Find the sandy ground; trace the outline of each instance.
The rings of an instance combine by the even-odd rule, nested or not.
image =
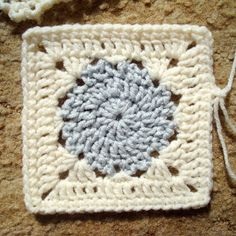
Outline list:
[[[216,235],[236,235],[236,190],[229,187],[224,169],[222,154],[214,128],[213,133],[214,167],[214,186],[211,204],[204,209],[172,212],[157,212],[123,213],[119,214],[109,213],[78,215],[71,215],[35,216],[26,211],[23,200],[22,185],[22,156],[21,151],[22,145],[20,121],[21,117],[22,101],[21,80],[19,75],[20,67],[21,35],[27,29],[37,24],[33,21],[29,21],[18,24],[11,22],[6,15],[0,13],[0,157],[0,235],[105,235]],[[42,25],[56,25],[64,23],[178,23],[187,23],[205,25],[212,31],[215,40],[214,49],[214,68],[217,84],[222,87],[226,82],[233,59],[233,55],[236,48],[236,1],[201,0],[192,2],[183,0],[173,1],[159,1],[145,0],[141,1],[115,0],[113,1],[75,1],[71,4],[61,4],[54,7],[43,15]],[[227,99],[227,105],[231,116],[236,122],[236,82],[234,88]],[[227,132],[226,138],[232,163],[236,171],[236,152],[235,139]]]

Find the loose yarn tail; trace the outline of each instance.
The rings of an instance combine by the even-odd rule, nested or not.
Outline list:
[[[229,117],[225,104],[225,98],[232,88],[232,86],[235,74],[236,66],[236,51],[235,53],[234,60],[232,66],[231,72],[228,81],[227,85],[222,89],[218,89],[217,92],[217,97],[215,98],[214,107],[214,118],[216,126],[217,132],[221,145],[223,152],[224,160],[226,171],[230,179],[234,184],[236,181],[236,175],[231,166],[229,160],[228,152],[227,148],[222,132],[222,125],[219,116],[219,110],[221,110],[223,114],[224,118],[225,121],[229,128],[231,129],[232,133],[236,135],[236,128],[235,124],[233,124]]]

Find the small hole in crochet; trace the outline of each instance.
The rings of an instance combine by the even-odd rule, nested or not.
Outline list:
[[[65,71],[64,62],[62,61],[57,61],[55,65],[55,66],[58,70]]]
[[[69,97],[65,96],[58,99],[58,106],[61,107],[67,99]]]
[[[113,69],[118,70],[118,64],[113,64]]]
[[[42,201],[43,200],[49,195],[52,190],[51,188],[49,191],[48,189],[48,191],[43,193],[41,197]]]
[[[46,133],[41,136],[41,137],[45,137],[49,135],[49,133]]]
[[[153,80],[152,82],[154,86],[154,87],[158,87],[159,85],[159,80],[155,79],[157,80]]]
[[[169,63],[168,68],[172,68],[177,66],[178,62],[178,60],[173,58],[172,58]]]
[[[131,176],[135,177],[139,177],[147,171],[143,171],[139,170],[137,171],[136,172],[136,173]]]
[[[119,113],[116,117],[115,119],[118,121],[122,119],[122,114]]]
[[[38,46],[38,50],[41,52],[46,53],[46,50],[43,44],[39,44]]]
[[[106,175],[101,172],[97,170],[95,172],[96,177],[100,177],[104,178]]]
[[[132,194],[133,193],[135,192],[135,188],[133,186],[131,189]]]
[[[64,123],[65,122],[69,122],[70,120],[71,119],[63,118]]]
[[[59,179],[61,179],[62,180],[67,178],[69,174],[69,170],[59,173]]]
[[[156,44],[151,44],[152,50],[155,51],[156,50],[155,45]]]
[[[41,89],[48,89],[50,87],[47,85],[43,85],[42,84]]]
[[[96,63],[100,60],[98,58],[94,58],[90,63],[92,65],[98,64]]]
[[[194,141],[190,139],[191,140],[187,140],[187,143],[192,143]]]
[[[76,193],[76,191],[74,187],[73,186],[72,190],[75,195]]]
[[[118,165],[114,165],[115,172],[117,173],[121,171],[120,167]]]
[[[82,190],[85,194],[86,192],[86,188],[84,187],[83,186]]]
[[[142,43],[140,46],[141,50],[144,50],[145,48],[145,47]]]
[[[29,7],[32,9],[30,10],[35,10],[36,8],[37,7],[33,5]]]
[[[98,192],[97,191],[97,187],[96,186],[94,187],[93,188],[94,193]]]
[[[194,41],[192,42],[188,45],[187,50],[188,50],[196,46],[196,42]]]
[[[192,84],[194,85],[189,85],[191,86],[187,87],[191,89],[197,86],[196,84]]]
[[[159,154],[158,151],[155,150],[151,152],[150,155],[151,157],[156,158],[160,155]]]
[[[177,106],[179,104],[181,97],[181,95],[180,94],[176,94],[172,93],[171,96],[171,101],[173,101]]]
[[[130,62],[133,63],[137,65],[139,69],[143,69],[144,67],[141,61],[133,60]]]
[[[62,130],[60,130],[58,139],[58,143],[60,143],[64,148],[65,144],[65,141],[62,137]]]
[[[46,99],[50,96],[46,95],[43,95],[42,94],[41,99]]]
[[[84,158],[84,154],[82,153],[81,152],[78,156],[78,159],[81,160]]]
[[[187,184],[187,186],[190,190],[192,192],[197,192],[197,190],[193,185]]]
[[[105,45],[102,41],[101,45],[102,49],[105,49]]]
[[[85,84],[83,80],[79,78],[76,80],[76,84],[79,86],[83,86]]]
[[[176,169],[176,168],[172,166],[168,166],[168,168],[169,172],[173,175],[171,176],[177,176],[179,173],[178,169]]]
[[[171,142],[177,139],[177,131],[174,131],[174,134],[167,140],[170,142]]]

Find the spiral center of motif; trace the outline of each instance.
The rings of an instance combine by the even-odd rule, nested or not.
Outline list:
[[[165,147],[169,144],[168,140],[174,133],[175,125],[172,119],[175,108],[174,104],[171,100],[171,92],[161,85],[155,87],[146,69],[139,69],[135,63],[121,62],[114,66],[110,63],[101,59],[94,65],[88,65],[81,75],[84,85],[82,86],[76,85],[67,95],[67,99],[61,107],[61,115],[64,121],[62,129],[62,137],[65,141],[65,147],[71,154],[78,155],[83,153],[88,163],[94,170],[98,170],[104,174],[115,174],[118,169],[132,175],[139,171],[146,171],[151,164],[152,159],[149,153],[154,150],[158,151]]]

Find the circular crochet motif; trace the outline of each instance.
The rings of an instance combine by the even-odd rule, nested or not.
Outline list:
[[[85,71],[81,75],[84,85],[81,86],[77,85],[67,94],[67,98],[61,108],[61,113],[64,123],[62,130],[62,137],[65,141],[65,148],[71,153],[77,155],[82,153],[93,170],[97,170],[105,174],[113,175],[121,170],[132,176],[138,171],[146,171],[151,164],[152,156],[151,158],[150,153],[155,150],[159,151],[169,144],[168,139],[174,134],[175,124],[171,119],[175,108],[174,102],[170,101],[171,92],[167,90],[161,85],[155,87],[150,78],[147,69],[140,69],[135,63],[121,62],[114,66],[110,63],[101,59],[94,65],[88,65]]]

